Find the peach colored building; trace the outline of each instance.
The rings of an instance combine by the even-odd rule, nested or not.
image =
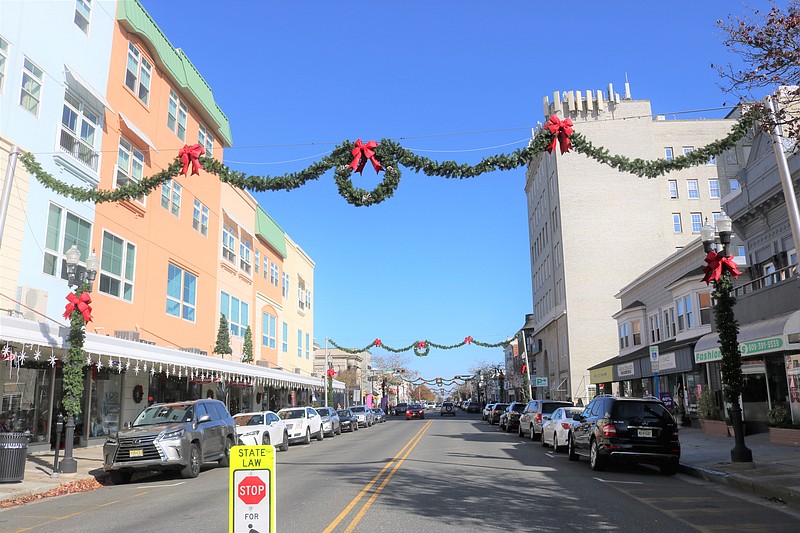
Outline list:
[[[258,207],[255,214],[255,237],[254,279],[255,297],[254,358],[256,363],[268,367],[279,367],[280,355],[288,352],[288,326],[283,315],[289,274],[285,270],[284,261],[287,253],[285,233],[280,227],[262,208]]]

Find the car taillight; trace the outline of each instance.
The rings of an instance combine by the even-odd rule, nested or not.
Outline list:
[[[616,427],[612,424],[607,424],[601,427],[603,434],[604,437],[615,437],[617,436],[617,432]]]
[[[567,422],[563,422],[561,423],[562,429],[563,429],[568,431],[570,428],[570,424],[566,423]]]
[[[541,423],[542,419],[542,414],[537,414],[536,417],[536,421],[540,423]]]

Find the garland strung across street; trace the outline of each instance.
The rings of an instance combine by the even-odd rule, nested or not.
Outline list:
[[[447,350],[458,348],[470,344],[488,348],[503,347],[508,345],[510,341],[506,340],[496,343],[486,343],[475,340],[471,336],[467,336],[462,342],[450,345],[444,345],[435,343],[427,340],[417,341],[407,346],[396,348],[386,345],[378,338],[368,345],[363,348],[350,348],[341,346],[331,339],[328,339],[334,347],[347,353],[354,354],[360,353],[368,350],[373,347],[382,348],[390,352],[397,353],[413,350],[415,355],[422,357],[427,356],[432,348]]]
[[[446,386],[448,387],[455,384],[460,385],[472,379],[472,376],[455,376],[451,379],[445,379],[441,378],[429,379],[419,378],[413,379],[399,378],[405,382],[414,385],[419,385],[423,384],[428,385],[434,385],[438,387]]]
[[[534,136],[527,147],[508,154],[491,155],[472,165],[449,161],[439,162],[416,154],[390,139],[382,139],[380,143],[373,140],[365,143],[359,139],[354,143],[347,140],[334,148],[330,154],[300,171],[277,176],[256,176],[233,170],[215,159],[202,156],[205,152],[201,145],[185,146],[166,170],[110,190],[79,187],[66,184],[44,171],[31,153],[26,153],[19,158],[28,171],[46,188],[77,201],[90,201],[96,203],[131,200],[147,196],[157,187],[180,174],[188,176],[190,164],[192,175],[199,174],[200,167],[234,187],[255,192],[284,190],[289,191],[303,186],[306,182],[319,179],[327,170],[334,169],[334,178],[340,194],[349,203],[357,207],[378,204],[392,196],[400,183],[400,165],[429,176],[438,176],[450,179],[472,178],[491,171],[515,169],[525,165],[542,152],[552,153],[557,144],[562,154],[572,150],[623,172],[628,172],[639,177],[655,178],[666,173],[707,163],[711,157],[719,156],[744,136],[763,112],[763,106],[754,105],[735,122],[729,134],[724,138],[670,160],[664,159],[646,160],[611,154],[608,149],[593,144],[574,129],[571,119],[561,120],[554,114]],[[376,172],[384,171],[383,179],[371,192],[355,186],[351,178],[353,171],[361,173],[367,162],[371,162]]]

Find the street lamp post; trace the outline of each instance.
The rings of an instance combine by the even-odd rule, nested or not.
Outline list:
[[[77,463],[73,456],[73,447],[75,424],[75,416],[81,413],[81,399],[83,391],[83,381],[82,370],[84,362],[83,346],[85,338],[85,318],[76,305],[71,312],[70,317],[69,352],[63,367],[64,398],[62,402],[67,414],[64,457],[60,465],[60,472],[65,473],[77,473]],[[80,258],[80,251],[74,243],[66,253],[67,281],[69,287],[75,287],[74,293],[76,298],[80,298],[82,293],[91,293],[93,283],[96,277],[100,259],[93,253],[87,258],[85,268],[79,270],[78,265]]]
[[[526,321],[520,331],[522,339],[523,348],[523,352],[525,360],[527,385],[527,400],[529,401],[533,399],[529,357],[528,350],[528,343],[527,341],[533,333],[535,328],[534,323],[534,314],[526,314]]]
[[[736,299],[732,292],[734,276],[738,276],[735,262],[728,256],[728,246],[731,240],[732,230],[732,221],[723,211],[716,222],[716,228],[720,243],[716,243],[714,227],[707,223],[701,230],[701,236],[707,256],[704,282],[712,281],[714,285],[713,297],[714,301],[715,324],[719,335],[720,350],[722,355],[721,370],[725,395],[732,405],[729,413],[734,431],[735,445],[731,450],[731,462],[752,462],[752,451],[745,446],[740,399],[743,386],[743,376],[741,368],[741,358],[738,346],[738,324],[734,315],[734,307]]]

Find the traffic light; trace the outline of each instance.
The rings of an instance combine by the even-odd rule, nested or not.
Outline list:
[[[454,379],[461,379],[461,376],[460,375],[456,375],[455,377],[454,375]]]
[[[400,368],[396,368],[398,369],[395,369],[395,373],[405,373],[405,369]]]

